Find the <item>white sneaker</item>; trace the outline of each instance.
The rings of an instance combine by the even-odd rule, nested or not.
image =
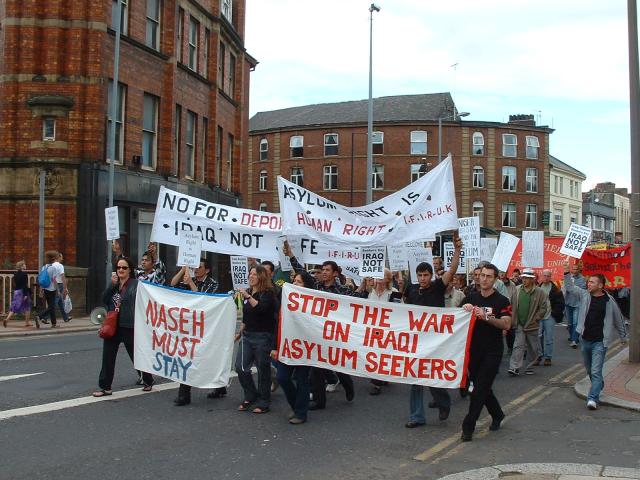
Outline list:
[[[597,403],[593,400],[588,400],[587,403],[587,408],[590,410],[595,410],[598,408]]]
[[[326,386],[326,392],[330,393],[334,393],[336,390],[340,382],[338,380],[338,382],[334,384],[328,383]]]

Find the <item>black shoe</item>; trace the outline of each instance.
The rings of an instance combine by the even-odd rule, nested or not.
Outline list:
[[[308,409],[311,410],[318,410],[325,409],[325,405],[323,404],[321,405],[314,401],[310,401]]]
[[[188,405],[191,403],[191,399],[187,397],[179,397],[174,400],[174,405],[177,406],[183,406]]]
[[[207,398],[212,399],[221,398],[227,395],[227,391],[226,387],[219,387],[221,388],[216,388],[207,395]]]
[[[410,428],[410,429],[423,426],[426,424],[413,421],[408,421],[405,425],[406,428]]]
[[[472,441],[472,433],[467,433],[463,432],[461,435],[461,441],[463,442],[467,442]]]
[[[438,408],[438,404],[434,401],[430,401],[428,404],[428,408],[433,408],[431,409]]]
[[[45,318],[40,318],[40,322],[44,324],[49,324],[49,320],[48,320]]]
[[[344,384],[343,383],[343,387],[345,390],[346,400],[350,402],[354,399],[355,394],[353,385],[346,386],[348,385]]]
[[[500,429],[501,423],[505,417],[504,414],[502,417],[498,418],[493,418],[492,422],[489,428],[490,431],[496,431]]]
[[[439,420],[442,421],[447,420],[449,416],[450,412],[450,407],[440,407],[439,410]]]

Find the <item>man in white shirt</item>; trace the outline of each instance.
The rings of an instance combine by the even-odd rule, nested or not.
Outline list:
[[[63,254],[59,251],[56,260],[56,261],[51,264],[53,273],[52,280],[57,290],[55,305],[59,308],[64,322],[68,322],[71,318],[64,310],[64,300],[68,293],[67,284],[64,267],[62,263],[63,259]],[[45,324],[49,323],[48,316],[51,316],[47,310],[40,318],[40,321]]]

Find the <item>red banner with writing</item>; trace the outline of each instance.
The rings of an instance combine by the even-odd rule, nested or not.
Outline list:
[[[587,276],[598,273],[602,273],[605,277],[607,281],[606,288],[616,289],[631,286],[631,243],[617,248],[605,250],[598,250],[586,249],[582,257],[583,269],[583,274]]]
[[[546,237],[544,240],[544,255],[543,253],[544,268],[534,268],[540,279],[542,270],[547,269],[552,270],[552,281],[559,281],[563,280],[564,264],[568,257],[559,253],[563,243],[564,237]],[[524,268],[522,264],[522,241],[520,241],[514,252],[509,267],[508,274],[510,277],[515,267],[521,270]],[[574,259],[570,259],[572,264]]]

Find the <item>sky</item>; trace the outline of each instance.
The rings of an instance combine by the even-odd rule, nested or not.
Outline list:
[[[375,3],[382,9],[373,15],[373,97],[381,96],[451,92],[459,112],[471,112],[465,120],[507,122],[510,114],[534,114],[538,124],[556,129],[550,137],[550,153],[586,174],[583,192],[602,181],[614,181],[617,186],[630,188],[629,103],[627,0],[381,0]],[[251,74],[250,116],[258,112],[311,104],[368,99],[369,47],[369,0],[247,0],[245,43],[247,51],[260,62]]]

